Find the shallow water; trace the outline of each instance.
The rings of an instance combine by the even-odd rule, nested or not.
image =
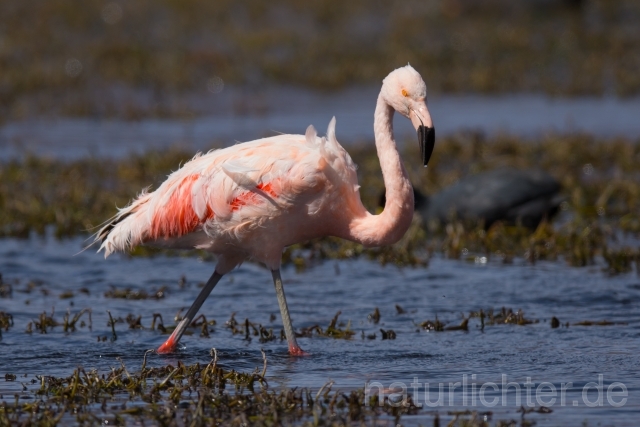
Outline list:
[[[291,268],[284,269],[285,288],[295,327],[327,326],[337,311],[357,334],[350,340],[299,338],[300,345],[312,355],[294,358],[287,355],[285,342],[244,341],[244,335],[234,335],[223,325],[234,311],[239,322],[247,318],[279,333],[281,322],[269,272],[249,262],[224,278],[203,306],[202,313],[218,322],[209,338],[185,335],[181,352],[169,356],[151,355],[149,365],[208,362],[210,348],[217,348],[222,366],[248,372],[262,365],[261,348],[268,354],[268,384],[318,388],[331,379],[339,389],[362,388],[367,381],[372,390],[404,384],[416,403],[425,403],[425,383],[429,382],[429,402],[437,402],[439,384],[443,384],[443,399],[436,409],[442,416],[451,410],[492,411],[494,419],[520,419],[517,403],[551,406],[553,413],[526,415],[540,425],[568,425],[587,421],[589,425],[635,425],[640,413],[640,306],[640,279],[634,274],[609,277],[599,267],[569,268],[561,262],[529,265],[517,261],[509,266],[492,260],[485,264],[434,258],[427,268],[382,267],[368,260],[329,261],[298,274]],[[115,357],[120,357],[131,371],[139,370],[145,350],[157,347],[167,337],[149,329],[153,313],[162,313],[166,325],[180,309],[188,307],[199,290],[198,284],[208,278],[214,265],[194,258],[163,257],[133,258],[114,256],[106,260],[90,250],[74,256],[84,244],[80,239],[60,241],[36,238],[30,240],[0,239],[0,269],[4,282],[12,284],[12,297],[0,298],[0,311],[12,313],[16,325],[3,333],[0,343],[0,379],[7,373],[19,375],[15,382],[0,381],[0,395],[13,403],[15,393],[27,400],[40,385],[29,383],[37,375],[69,375],[77,366],[104,371],[119,364]],[[478,319],[471,318],[468,331],[427,332],[416,325],[424,321],[437,319],[455,326],[472,310],[504,307],[523,310],[526,318],[540,322],[523,326],[508,324],[480,326]],[[67,309],[73,314],[84,308],[92,308],[92,331],[86,326],[66,335],[59,325],[45,334],[24,332],[44,310],[60,322]],[[164,299],[129,300],[104,297],[111,286],[152,292],[166,285]],[[140,316],[145,329],[130,330],[125,322],[116,324],[117,341],[99,341],[99,337],[111,337],[106,309],[115,317]],[[406,418],[407,422],[431,424],[430,408],[420,415]],[[622,322],[612,326],[574,326],[584,320]],[[551,404],[549,395],[536,395],[535,390],[544,381],[543,392],[556,388],[556,402]],[[380,328],[395,330],[396,340],[381,340]],[[551,329],[549,320],[554,316],[573,325]],[[602,397],[594,386],[583,393],[585,384],[598,381],[602,374]],[[628,396],[621,408],[611,405],[622,402],[621,384],[608,389],[615,381],[623,384]],[[368,317],[379,306],[381,321],[375,325]],[[461,384],[450,392],[449,383],[467,381],[466,398]],[[73,298],[60,299],[62,292],[72,291]],[[182,275],[187,277],[185,289],[178,288]],[[502,395],[502,380],[510,386]],[[398,315],[396,303],[407,311]],[[375,340],[360,337],[364,335],[376,334]],[[30,281],[36,285],[26,294]]]
[[[325,94],[300,89],[284,88],[271,88],[258,94],[253,94],[241,89],[225,89],[224,93],[210,98],[199,98],[194,102],[203,115],[189,119],[145,119],[137,121],[107,120],[92,118],[73,119],[65,118],[36,118],[0,125],[0,159],[20,157],[28,153],[55,158],[72,159],[90,156],[124,157],[130,153],[177,146],[193,151],[204,150],[282,133],[304,134],[308,125],[313,124],[323,136],[332,115],[337,117],[337,137],[340,142],[346,144],[373,139],[373,116],[378,88],[354,88],[340,92]],[[429,107],[438,135],[443,136],[465,129],[471,129],[493,134],[504,132],[525,137],[535,137],[550,132],[582,132],[608,138],[620,136],[635,138],[640,137],[640,122],[637,118],[640,110],[640,98],[623,99],[613,98],[553,98],[535,95],[487,96],[433,96],[429,98]],[[394,125],[397,141],[414,140],[415,132],[405,118],[396,115]],[[245,105],[238,112],[237,105]]]

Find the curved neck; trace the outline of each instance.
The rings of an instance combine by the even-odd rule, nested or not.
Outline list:
[[[374,127],[376,147],[386,189],[386,201],[383,212],[379,215],[372,215],[365,210],[362,216],[353,219],[349,226],[350,238],[367,246],[379,246],[392,244],[400,240],[410,226],[414,210],[414,201],[413,190],[406,171],[402,163],[393,135],[393,129],[392,120],[394,111],[380,95],[378,98],[374,118]]]

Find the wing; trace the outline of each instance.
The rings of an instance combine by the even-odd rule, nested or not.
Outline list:
[[[153,193],[145,193],[121,211],[97,234],[107,254],[116,250],[125,250],[138,244],[155,240],[177,238],[201,230],[213,237],[224,232],[240,233],[244,230],[257,227],[269,219],[287,212],[291,206],[306,206],[308,214],[320,211],[324,199],[320,193],[329,181],[346,182],[357,192],[357,180],[354,165],[347,153],[335,140],[335,119],[331,121],[327,138],[319,138],[311,125],[305,135],[279,135],[197,155],[172,174]]]
[[[140,236],[142,241],[179,237],[203,227],[219,227],[224,224],[229,227],[249,220],[273,216],[295,204],[302,193],[317,190],[320,177],[318,147],[309,145],[303,136],[281,135],[276,137],[238,145],[197,156],[171,175],[152,195],[145,204],[146,218],[148,229],[144,236]]]

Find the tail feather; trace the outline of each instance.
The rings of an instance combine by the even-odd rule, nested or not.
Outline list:
[[[120,223],[125,219],[130,216],[132,212],[127,212],[122,215],[117,215],[111,218],[111,220],[101,229],[99,231],[96,236],[96,240],[103,244],[109,235],[116,225]]]
[[[125,251],[140,243],[144,236],[145,226],[146,220],[145,209],[152,193],[142,193],[138,198],[129,205],[121,210],[113,217],[95,234],[94,243],[100,243],[101,245],[98,251],[105,250],[105,259],[112,253],[118,251]]]

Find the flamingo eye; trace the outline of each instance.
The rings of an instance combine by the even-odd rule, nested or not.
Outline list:
[[[402,91],[401,92],[404,97],[408,97],[409,95],[406,89],[402,89]]]

